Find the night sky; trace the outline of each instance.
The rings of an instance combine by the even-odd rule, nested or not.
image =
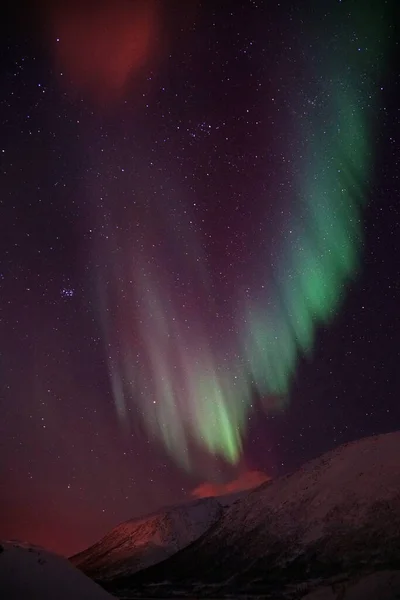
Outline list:
[[[1,18],[0,169],[0,538],[22,538],[68,555],[87,547],[119,522],[214,489],[218,493],[291,471],[303,462],[343,442],[400,428],[400,257],[400,87],[395,3],[351,0],[181,2],[172,0],[103,0],[99,2],[38,2],[32,6],[15,5]]]

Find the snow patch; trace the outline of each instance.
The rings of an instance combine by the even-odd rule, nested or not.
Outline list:
[[[30,545],[25,542],[0,542],[0,599],[5,600],[21,600],[25,599],[50,600],[111,600],[112,596],[105,591],[72,565],[68,560],[45,550],[37,546]]]

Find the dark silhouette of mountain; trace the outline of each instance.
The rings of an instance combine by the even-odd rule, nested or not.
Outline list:
[[[306,464],[296,472],[262,485],[223,511],[220,517],[199,539],[161,563],[130,576],[114,579],[106,588],[121,595],[130,593],[165,596],[183,593],[219,596],[226,593],[262,594],[266,597],[300,598],[310,589],[325,582],[328,586],[339,577],[346,581],[382,569],[400,570],[400,431],[390,434],[375,436],[344,445]]]
[[[242,492],[221,497],[199,499],[182,505],[167,507],[149,515],[120,524],[98,542],[86,550],[70,558],[71,562],[91,577],[98,580],[106,580],[118,576],[130,574],[162,561],[199,538],[206,530],[220,518],[224,509],[244,494]]]

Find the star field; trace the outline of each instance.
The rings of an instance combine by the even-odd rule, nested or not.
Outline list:
[[[0,324],[0,538],[24,538],[68,555],[90,545],[117,523],[165,505],[189,499],[197,486],[226,484],[256,470],[274,478],[342,442],[399,428],[399,222],[399,95],[397,25],[391,3],[372,3],[370,13],[356,1],[299,4],[295,2],[189,3],[185,13],[180,3],[104,2],[95,17],[79,2],[68,13],[62,3],[9,13],[3,23],[1,71]]]

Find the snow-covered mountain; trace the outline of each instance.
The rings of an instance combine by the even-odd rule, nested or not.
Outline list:
[[[34,546],[17,542],[0,542],[0,596],[1,600],[101,600],[111,600],[112,596],[107,593],[98,585],[77,569],[66,559]]]
[[[204,585],[213,586],[215,595],[222,591],[259,592],[265,594],[291,583],[297,588],[305,582],[326,580],[341,573],[357,573],[369,570],[387,568],[396,570],[400,568],[400,431],[390,434],[377,436],[344,445],[308,463],[292,474],[262,485],[224,511],[217,523],[198,540],[166,561],[136,574],[133,578],[122,578],[109,589],[134,588],[145,593],[158,588],[160,596],[172,587],[176,592],[180,589],[194,593],[204,590]]]
[[[219,519],[225,507],[228,506],[244,494],[240,493],[218,498],[204,498],[186,504],[164,508],[152,514],[125,522],[119,525],[98,542],[86,550],[70,558],[72,563],[94,579],[104,580],[125,574],[132,574],[139,570],[160,562],[188,545],[197,539],[213,524]]]

